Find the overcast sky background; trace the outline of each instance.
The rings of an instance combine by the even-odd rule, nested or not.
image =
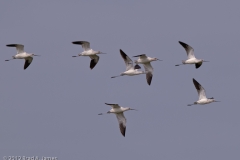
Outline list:
[[[93,1],[89,0],[75,1],[0,1],[0,74],[0,88],[1,92],[0,111],[0,156],[49,156],[56,157],[60,160],[82,159],[115,160],[129,159],[144,160],[148,159],[179,160],[213,160],[240,159],[240,138],[239,77],[240,40],[239,1],[211,0],[194,1],[190,0],[134,1]],[[130,77],[126,76],[113,79],[109,77],[125,72],[125,65],[119,53],[120,48],[130,57],[143,53],[164,60],[160,62],[153,62],[154,74],[151,86],[148,86],[144,75]],[[98,116],[98,113],[107,112],[110,108],[103,103],[117,103],[122,106],[134,108],[140,110],[125,112],[127,123],[126,138],[121,135],[115,115]],[[89,41],[93,49],[108,53],[100,56],[99,62],[93,70],[89,69],[90,57],[71,58],[82,51],[81,46],[74,45],[70,42],[78,40]],[[196,57],[210,61],[204,64],[197,70],[194,65],[189,65],[178,67],[173,66],[186,58],[185,49],[177,42],[180,40],[194,47]],[[3,61],[16,54],[16,49],[5,46],[12,43],[24,44],[26,52],[42,55],[34,58],[33,62],[27,69],[23,70],[24,60]],[[222,102],[199,106],[186,106],[199,99],[191,78],[196,79],[206,89],[208,97],[212,97]]]

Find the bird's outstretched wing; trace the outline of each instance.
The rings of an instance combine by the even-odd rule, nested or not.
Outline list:
[[[118,120],[119,124],[120,131],[125,138],[126,126],[126,118],[125,118],[123,113],[117,113],[116,116]]]
[[[90,68],[93,69],[95,67],[99,60],[99,56],[97,55],[93,55],[89,56],[91,59],[90,64]]]
[[[134,67],[134,69],[141,69],[141,68],[137,63]]]
[[[82,45],[83,50],[86,51],[90,49],[90,43],[87,41],[75,41],[71,43],[74,43],[72,44]]]
[[[28,68],[28,67],[31,63],[33,59],[32,57],[29,57],[25,59],[24,70]]]
[[[126,71],[133,68],[133,62],[120,48],[120,53],[125,63],[126,67]]]
[[[146,75],[146,79],[148,84],[150,85],[152,80],[153,74],[153,68],[150,63],[151,62],[143,64],[145,69]]]
[[[140,54],[142,55],[137,55],[132,57],[139,57],[140,59],[144,59],[148,57],[144,54]]]
[[[199,101],[201,99],[205,99],[206,97],[205,89],[200,85],[202,84],[199,84],[193,77],[193,82],[195,87],[197,91],[199,96]]]
[[[194,49],[190,46],[187,44],[183,42],[179,41],[179,43],[183,46],[186,51],[188,59],[195,58],[194,53]]]
[[[104,104],[109,105],[113,108],[119,108],[121,107],[117,104],[112,104],[106,103]]]
[[[10,47],[16,47],[17,51],[17,54],[24,53],[24,45],[20,44],[9,44],[5,46]]]
[[[202,62],[197,63],[195,65],[196,69],[199,68],[202,64]]]

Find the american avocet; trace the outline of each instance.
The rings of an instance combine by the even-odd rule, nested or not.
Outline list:
[[[84,51],[79,54],[77,55],[79,56],[71,56],[74,57],[85,56],[89,56],[91,59],[90,65],[90,69],[93,69],[95,67],[99,60],[99,56],[96,54],[107,54],[99,51],[94,51],[94,50],[90,48],[90,43],[86,41],[75,41],[71,43],[74,43],[72,44],[82,45],[82,47]]]
[[[138,69],[142,68],[140,66],[136,64],[137,65],[133,66],[133,62],[120,48],[120,53],[125,63],[126,67],[126,71],[117,76],[110,77],[113,78],[126,75],[131,76],[133,76],[141,74],[146,74],[146,72],[138,70]]]
[[[25,52],[24,49],[24,45],[20,44],[9,44],[5,46],[10,47],[16,47],[17,50],[17,54],[15,56],[11,56],[14,58],[10,59],[4,61],[9,61],[15,59],[25,59],[24,70],[30,65],[33,59],[33,56],[38,56],[40,55],[30,54]]]
[[[213,97],[211,98],[207,98],[206,95],[205,90],[193,77],[193,82],[196,89],[198,93],[199,98],[200,99],[192,104],[188,104],[188,106],[199,104],[203,105],[206,104],[214,102],[219,102],[221,101],[216,101]]]
[[[125,138],[126,126],[126,119],[123,113],[124,112],[130,110],[137,110],[135,109],[122,107],[117,104],[110,104],[106,103],[104,104],[109,105],[113,108],[111,110],[107,112],[107,114],[112,113],[114,113],[116,116],[118,120],[119,124],[120,131]],[[97,114],[99,115],[103,115],[103,113],[99,113],[101,114]]]
[[[140,54],[142,55],[132,56],[135,57],[139,57],[139,59],[135,60],[135,63],[138,64],[143,64],[144,68],[145,68],[145,72],[147,72],[146,77],[146,79],[149,85],[150,85],[152,80],[153,74],[153,67],[152,67],[150,62],[155,61],[163,61],[158,59],[159,58],[154,58],[148,57],[144,54]]]
[[[184,48],[186,50],[188,59],[187,60],[183,60],[182,63],[183,64],[178,64],[174,66],[176,66],[188,64],[195,64],[196,69],[200,67],[201,66],[203,62],[210,62],[208,61],[204,61],[203,59],[199,59],[195,58],[194,51],[194,49],[190,46],[187,44],[183,42],[179,41],[179,42]]]

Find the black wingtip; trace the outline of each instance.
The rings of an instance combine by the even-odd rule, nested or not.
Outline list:
[[[90,62],[90,67],[91,71],[96,65],[98,63],[94,60],[96,59],[92,59]]]
[[[120,53],[123,59],[126,60],[127,58],[127,56],[125,52],[123,52],[120,48]]]
[[[178,42],[185,48],[188,47],[188,44],[185,43],[181,41]]]
[[[152,77],[153,77],[152,72],[151,74],[150,72],[146,74],[146,76],[147,82],[149,86],[151,85]]]
[[[117,104],[109,103],[104,103],[107,105],[115,105]]]
[[[200,82],[197,82],[193,77],[193,82],[196,89],[199,90],[200,90],[200,86],[202,86],[198,83]]]
[[[5,46],[10,47],[15,47],[19,44],[8,44]]]
[[[27,60],[25,60],[24,66],[24,70],[28,68],[31,63],[32,62],[30,62]]]
[[[193,82],[197,82],[196,79],[193,78]]]
[[[198,69],[202,64],[202,62],[197,63],[195,64],[195,68]]]
[[[141,69],[141,68],[137,63],[134,67],[134,69]]]
[[[72,44],[82,45],[85,41],[73,41]]]
[[[124,126],[121,122],[120,126],[120,130],[122,135],[125,137],[126,127],[124,127]]]
[[[124,53],[125,54],[122,49],[120,49],[120,53]]]
[[[113,105],[115,104],[108,103],[104,103],[107,105]]]
[[[132,56],[135,57],[139,57],[144,55],[145,54],[141,54],[141,55]]]

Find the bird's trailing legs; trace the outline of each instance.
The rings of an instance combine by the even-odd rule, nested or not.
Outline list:
[[[178,65],[174,65],[177,66],[184,65],[186,64],[176,64]]]
[[[82,55],[78,55],[76,56],[71,56],[74,57],[78,57]]]
[[[139,110],[130,108],[129,110],[133,110],[137,111]]]
[[[97,115],[102,115],[112,113],[109,111],[105,113],[100,113]]]
[[[110,78],[114,78],[119,77],[124,75],[119,75],[117,76],[113,76]]]
[[[12,59],[4,60],[7,61],[14,60],[14,58]]]

